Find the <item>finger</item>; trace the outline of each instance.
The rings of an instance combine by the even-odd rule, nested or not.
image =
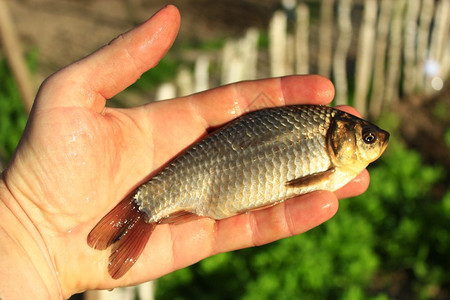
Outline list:
[[[365,192],[369,186],[370,180],[369,172],[365,169],[356,177],[339,190],[335,191],[336,196],[340,199],[345,198],[354,197],[359,195]]]
[[[328,220],[337,212],[338,206],[338,202],[336,197],[333,193],[322,191],[318,191],[287,200],[280,204],[270,208],[251,212],[231,218],[216,222],[216,241],[214,251],[216,253],[265,244],[286,237],[299,234],[309,230]]]
[[[200,121],[203,128],[215,127],[225,123],[248,111],[269,107],[296,104],[327,104],[331,102],[334,96],[334,88],[332,83],[326,78],[317,75],[297,76],[290,76],[251,81],[240,82],[220,87],[179,99],[157,103],[161,111],[169,107],[177,107],[177,110],[186,112],[196,121]]]
[[[343,105],[340,105],[335,107],[335,108],[341,110],[358,117],[360,118],[362,117],[360,113],[354,108],[350,106]]]
[[[120,36],[85,60],[80,71],[86,74],[86,83],[92,82],[91,90],[95,91],[103,95],[107,99],[115,95],[133,83],[146,71],[157,65],[160,60],[166,53],[173,43],[178,32],[180,21],[180,16],[178,10],[173,6],[169,5],[156,13],[148,20],[141,25],[127,33]]]
[[[179,29],[180,17],[178,10],[173,6],[169,5],[156,13],[148,20],[136,28],[120,36],[107,45],[80,61],[69,66],[52,76],[46,87],[56,89],[57,95],[67,94],[67,97],[58,97],[50,104],[54,106],[75,106],[92,107],[97,110],[103,109],[105,100],[117,94],[136,81],[142,73],[155,66],[171,46]],[[71,97],[75,91],[75,97]],[[66,86],[69,81],[70,87]]]
[[[332,101],[334,94],[334,88],[331,82],[327,79],[323,77],[315,75],[309,76],[289,76],[285,77],[268,79],[261,81],[250,81],[233,84],[219,88],[203,94],[191,99],[197,112],[205,121],[209,126],[218,126],[246,112],[263,108],[277,106],[297,104],[327,104]],[[222,95],[219,99],[216,95]]]
[[[302,233],[315,227],[331,218],[337,212],[338,204],[336,196],[329,192],[319,191],[297,197],[270,208],[250,212],[222,220],[216,221],[209,219],[204,219],[172,226],[158,226],[155,230],[148,245],[166,245],[158,249],[148,246],[142,257],[131,271],[137,274],[145,274],[143,280],[160,276],[170,271],[185,267],[206,257],[219,253],[264,244],[290,236]],[[156,261],[162,273],[147,267],[151,265],[155,265]]]

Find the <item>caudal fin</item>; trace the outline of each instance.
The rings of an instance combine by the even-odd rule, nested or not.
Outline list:
[[[103,250],[113,245],[112,251],[109,260],[108,271],[112,278],[117,279],[121,277],[132,267],[142,252],[156,224],[145,222],[145,213],[139,211],[131,193],[97,223],[98,224],[92,229],[87,238],[88,245],[94,249]]]

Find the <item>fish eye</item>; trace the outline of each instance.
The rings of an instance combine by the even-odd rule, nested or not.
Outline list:
[[[372,130],[372,129],[367,127],[363,129],[362,134],[363,141],[367,144],[372,144],[377,140],[377,136],[376,135]]]

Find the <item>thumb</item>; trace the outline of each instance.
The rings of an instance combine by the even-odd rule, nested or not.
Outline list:
[[[36,100],[35,109],[47,109],[57,107],[87,107],[99,112],[103,110],[106,100],[120,92],[133,83],[146,71],[154,67],[166,53],[173,43],[179,28],[180,16],[176,7],[170,5],[165,7],[156,13],[144,23],[128,32],[121,35],[105,46],[83,59],[57,72],[47,79],[41,87]]]

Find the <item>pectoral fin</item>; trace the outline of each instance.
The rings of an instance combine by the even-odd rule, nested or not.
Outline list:
[[[285,183],[286,187],[296,188],[309,186],[318,184],[329,179],[331,175],[335,172],[335,167],[332,167],[328,169],[328,170],[316,173],[311,174],[303,177],[297,178],[296,178]]]

